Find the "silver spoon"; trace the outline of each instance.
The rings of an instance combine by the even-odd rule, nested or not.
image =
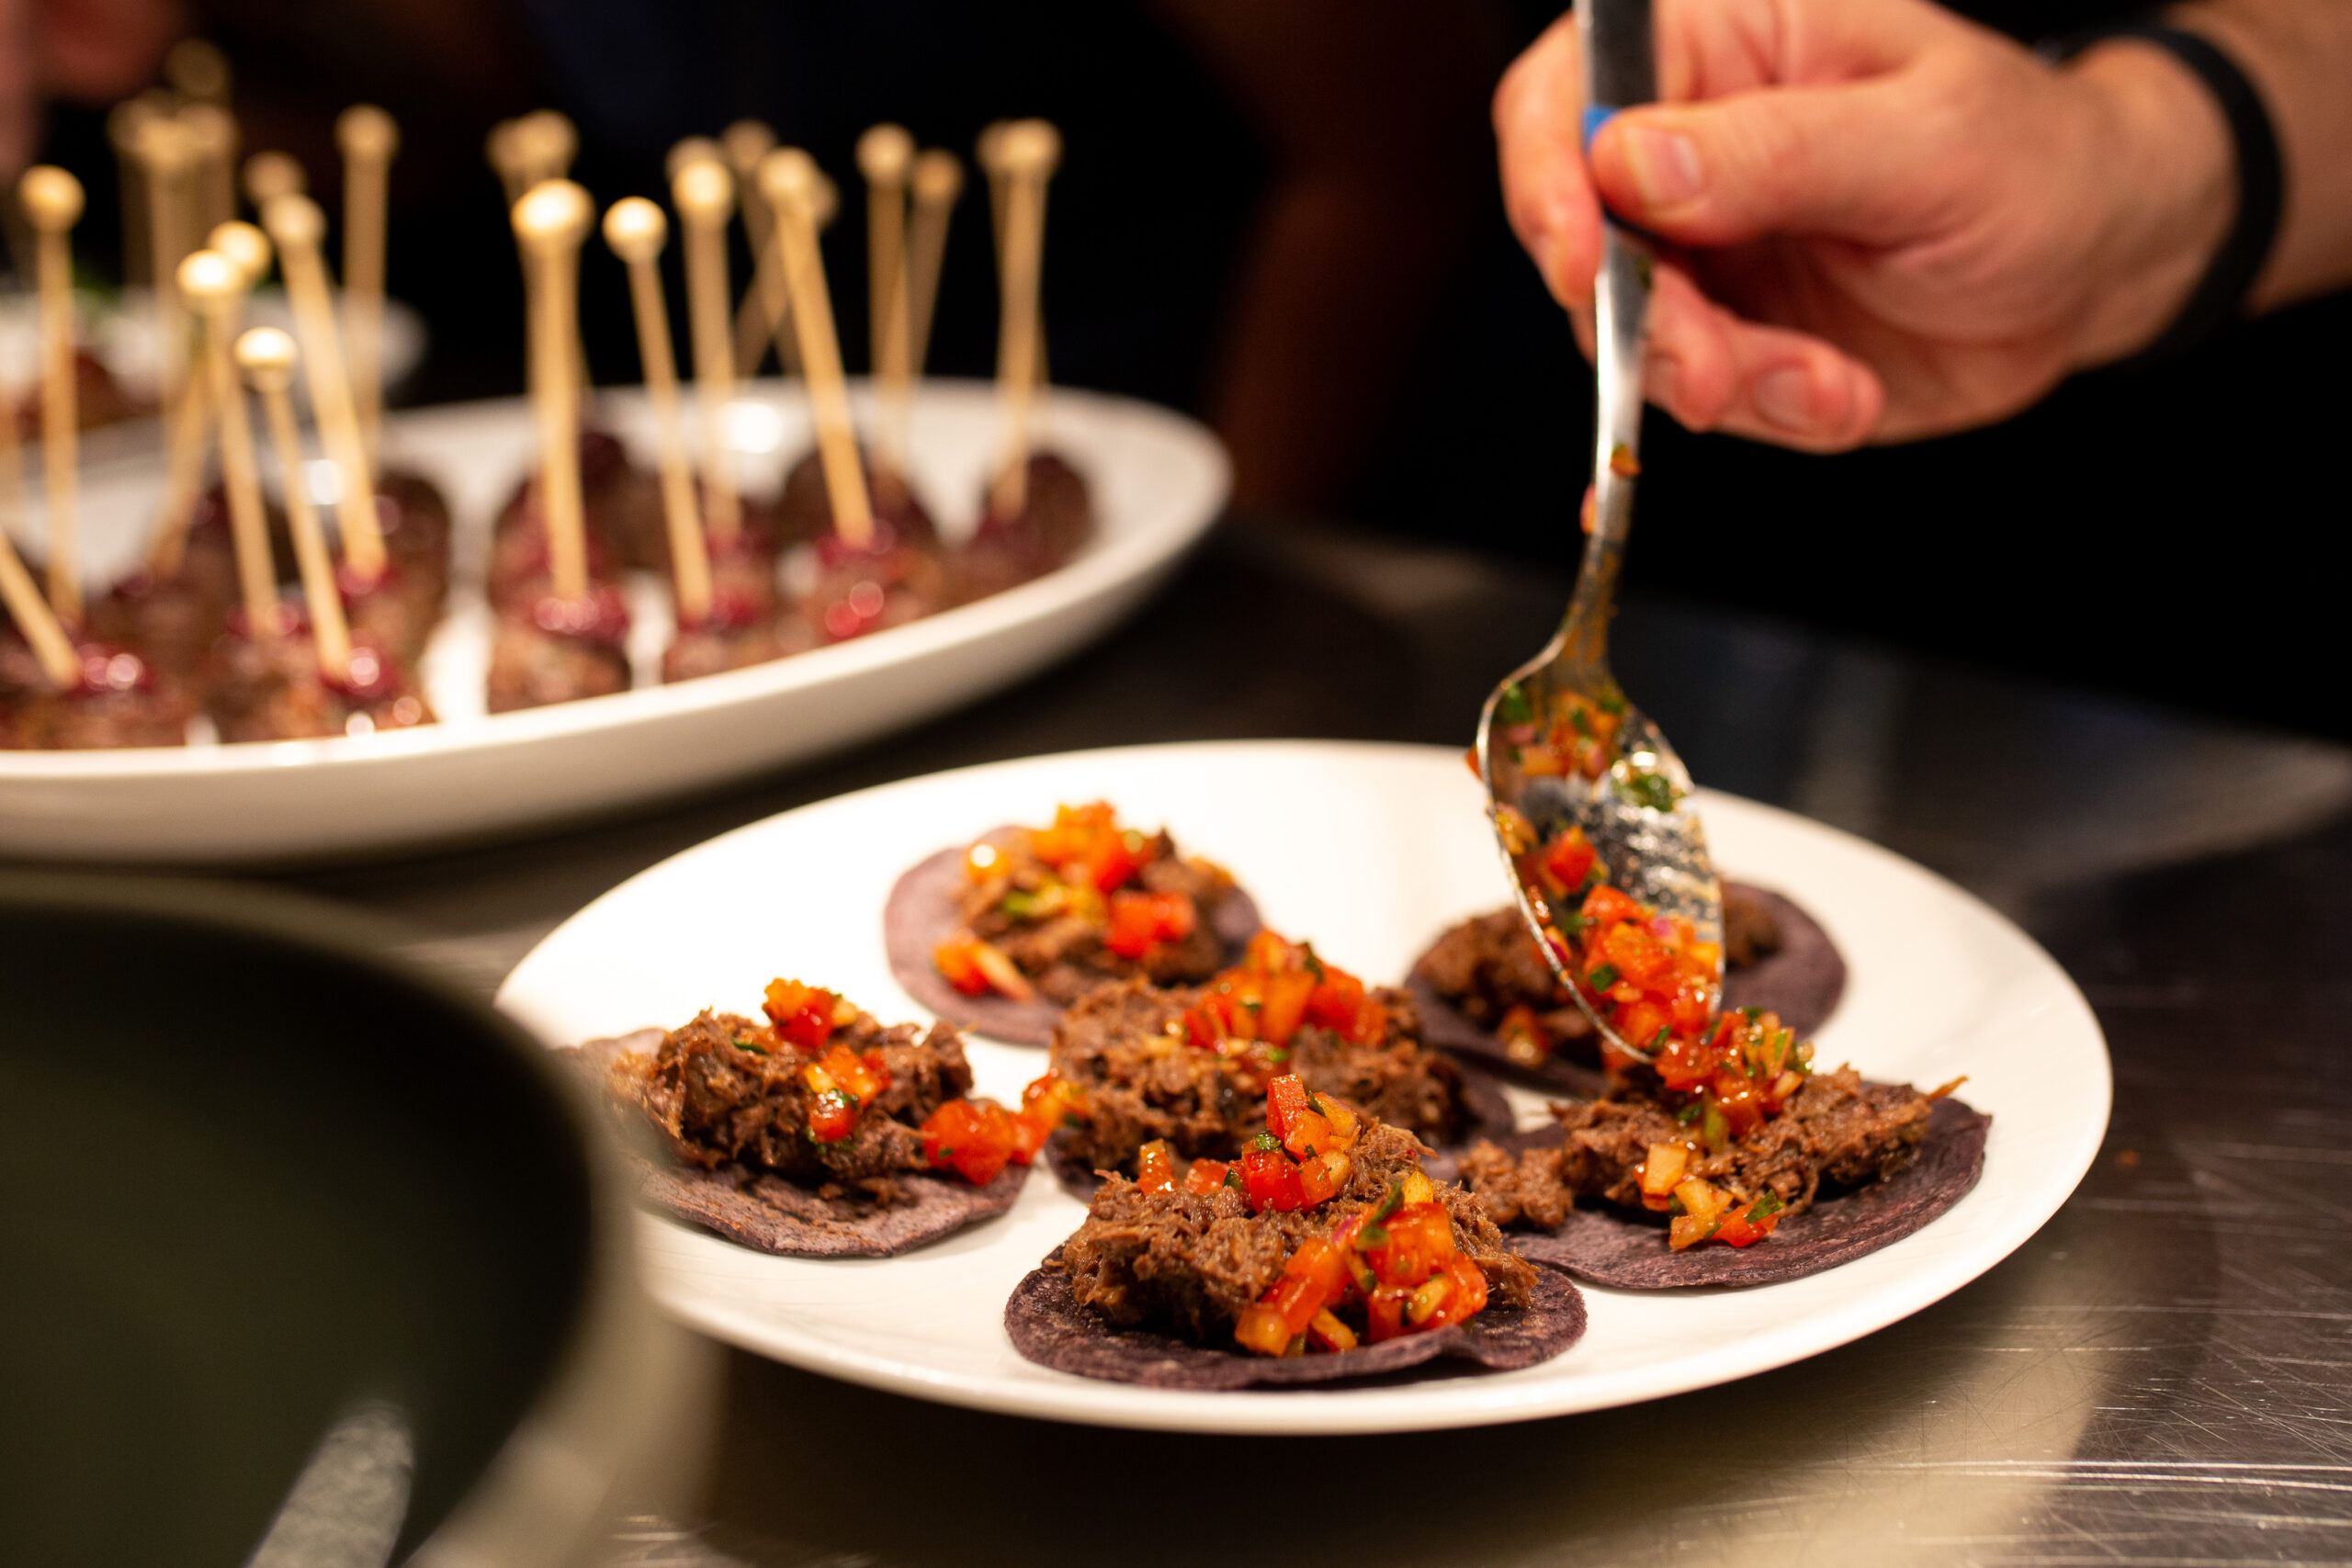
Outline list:
[[[1651,1042],[1623,1040],[1600,1016],[1570,968],[1560,922],[1576,913],[1574,893],[1556,900],[1536,867],[1544,845],[1572,826],[1582,827],[1607,880],[1638,901],[1689,919],[1698,941],[1722,946],[1721,895],[1684,765],[1656,725],[1628,703],[1607,667],[1606,642],[1615,585],[1631,522],[1643,404],[1642,375],[1651,262],[1642,239],[1609,220],[1597,285],[1595,333],[1598,424],[1590,527],[1577,581],[1560,629],[1543,650],[1498,686],[1482,711],[1476,750],[1495,829],[1521,912],[1556,976],[1608,1043],[1633,1058],[1648,1059]],[[1657,97],[1651,0],[1589,0],[1577,9],[1585,73],[1587,136],[1613,109]],[[1718,958],[1710,1005],[1720,1006],[1723,975]]]

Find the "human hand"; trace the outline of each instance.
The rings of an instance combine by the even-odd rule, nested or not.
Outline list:
[[[1657,0],[1661,104],[1615,114],[1580,155],[1581,73],[1572,18],[1556,23],[1505,75],[1494,104],[1506,200],[1513,225],[1591,354],[1590,307],[1600,239],[1600,204],[1665,242],[1656,276],[1645,378],[1651,399],[1692,430],[1722,430],[1820,452],[1946,433],[1997,420],[2036,400],[2071,371],[2123,356],[2155,338],[2193,288],[2228,224],[2234,181],[2226,125],[2199,84],[2158,50],[2130,42],[2101,45],[2064,70],[1923,0]]]

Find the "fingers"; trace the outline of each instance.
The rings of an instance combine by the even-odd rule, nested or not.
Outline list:
[[[1810,334],[1747,321],[1706,299],[1680,268],[1662,264],[1656,269],[1645,378],[1649,398],[1693,432],[1722,431],[1803,450],[1823,452],[1850,449],[1869,439],[1880,424],[1886,400],[1883,387],[1872,369]]]
[[[1572,17],[1564,17],[1515,62],[1498,88],[1493,109],[1506,209],[1513,228],[1556,300],[1571,308],[1589,302],[1600,250],[1600,221],[1598,199],[1587,176],[1580,142],[1581,96],[1579,59]]]
[[[1657,234],[1692,246],[1726,246],[1777,234],[1828,235],[1869,244],[1891,244],[1919,238],[1920,226],[1971,179],[1971,161],[1945,141],[1945,121],[1899,76],[1831,87],[1768,89],[1706,103],[1632,109],[1612,118],[1594,139],[1590,176],[1611,209]]]

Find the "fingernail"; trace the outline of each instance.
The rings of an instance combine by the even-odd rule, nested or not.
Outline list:
[[[1809,430],[1814,423],[1809,378],[1804,367],[1792,366],[1768,371],[1755,380],[1750,396],[1757,412],[1768,422],[1792,431]]]
[[[1702,173],[1694,144],[1686,136],[1628,125],[1622,133],[1623,152],[1637,192],[1645,207],[1653,209],[1674,208],[1690,201],[1701,193]]]

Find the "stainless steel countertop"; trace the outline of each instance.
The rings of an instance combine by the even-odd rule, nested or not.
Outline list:
[[[708,1495],[677,1519],[642,1519],[614,1542],[616,1563],[1295,1563],[1332,1555],[1376,1564],[1929,1562],[1982,1564],[2346,1562],[2352,1546],[2352,750],[1923,664],[1736,616],[1635,602],[1619,623],[1619,671],[1706,783],[1791,807],[1871,838],[1955,878],[2019,919],[2076,976],[2108,1031],[2118,1075],[2110,1139],[2076,1198],[2014,1258],[1939,1305],[1843,1349],[1735,1384],[1637,1407],[1470,1432],[1342,1439],[1206,1438],[1058,1427],[908,1402],[730,1352],[724,1424]],[[402,921],[411,954],[486,993],[553,924],[624,876],[729,827],[852,787],[990,758],[1137,740],[1309,734],[1465,743],[1487,684],[1542,640],[1566,595],[1564,580],[1444,551],[1272,528],[1224,534],[1145,615],[1102,645],[1001,699],[819,768],[660,814],[519,845],[271,878]]]

